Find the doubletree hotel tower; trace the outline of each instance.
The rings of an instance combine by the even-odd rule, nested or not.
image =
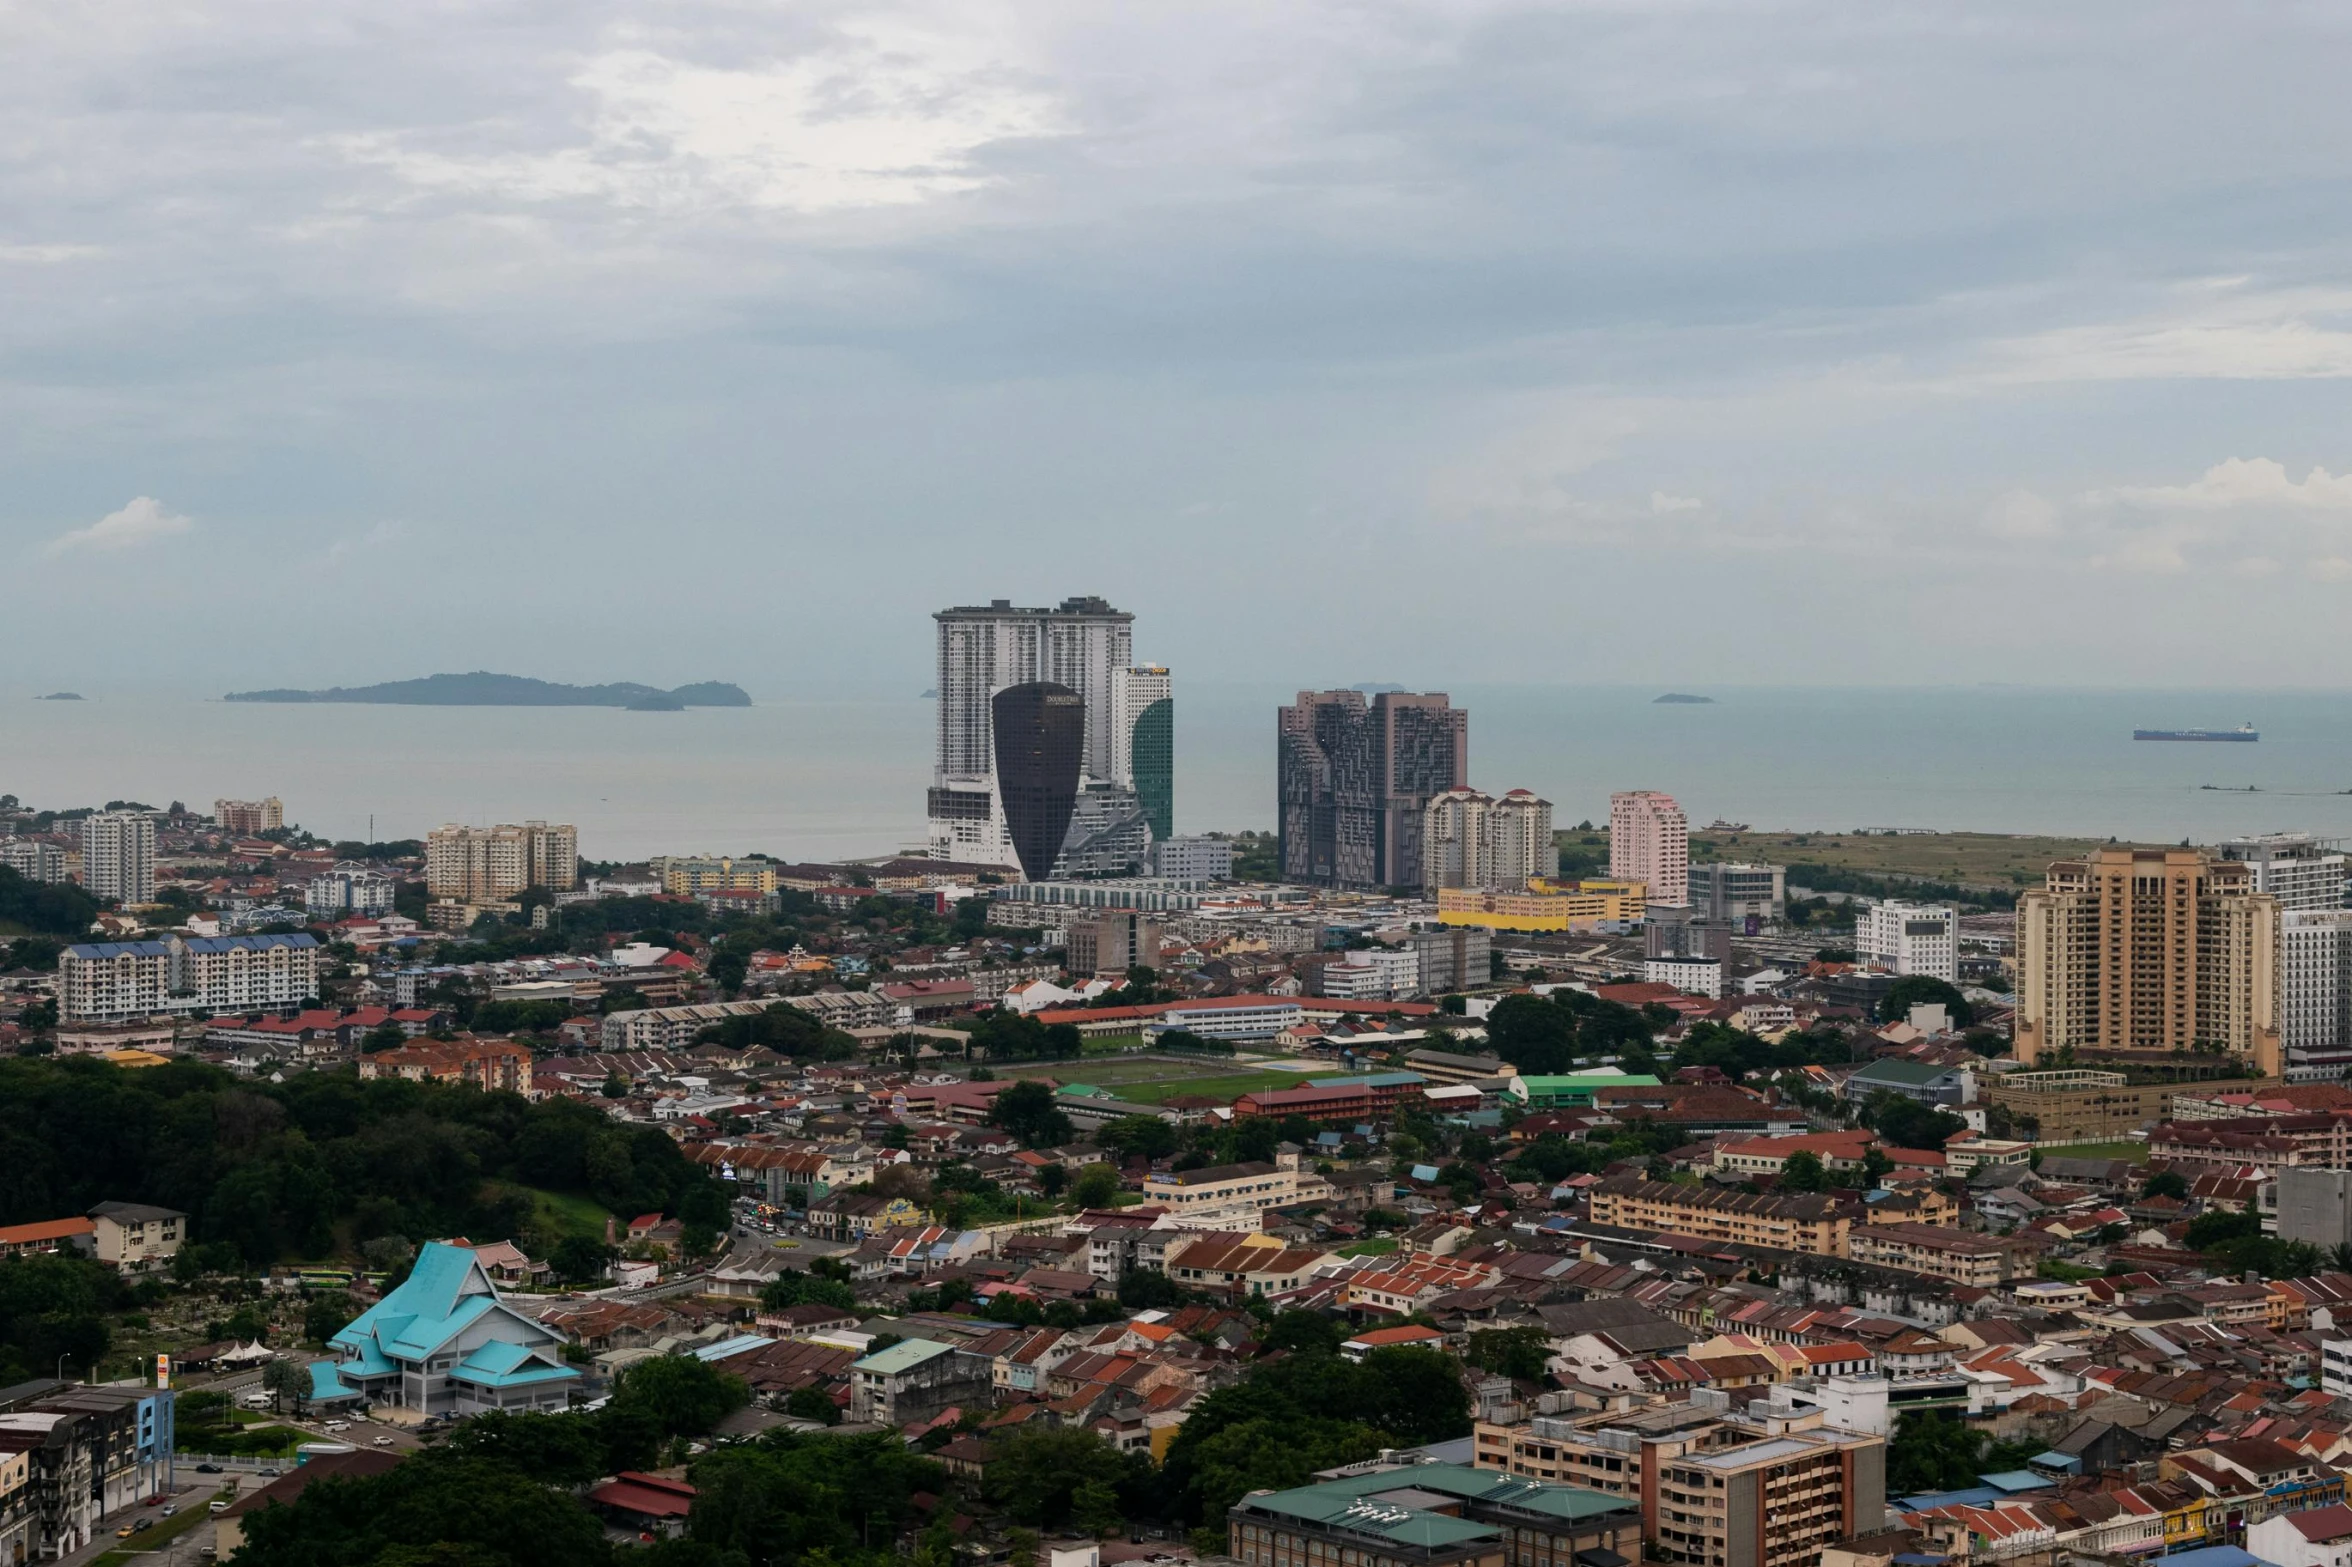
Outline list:
[[[1173,702],[1169,670],[1133,663],[1132,615],[1097,597],[1072,597],[1053,608],[1015,607],[1008,599],[938,611],[938,722],[935,772],[928,798],[929,852],[941,860],[1006,867],[1033,881],[1057,875],[1117,875],[1141,870],[1152,842],[1173,832]]]

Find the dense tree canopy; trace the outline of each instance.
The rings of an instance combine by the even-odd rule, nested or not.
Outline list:
[[[1057,1146],[1072,1141],[1075,1135],[1069,1117],[1056,1106],[1053,1090],[1041,1081],[1021,1080],[1009,1084],[996,1094],[988,1113],[988,1121],[1020,1139],[1026,1147]]]
[[[1076,1059],[1082,1052],[1082,1039],[1074,1024],[1045,1025],[1032,1015],[1017,1014],[1000,1010],[980,1016],[971,1032],[971,1048],[993,1061]]]
[[[0,926],[12,925],[33,933],[84,939],[100,908],[98,901],[73,884],[34,882],[11,868],[0,867]]]
[[[89,1058],[0,1060],[0,1224],[78,1214],[104,1199],[150,1202],[190,1212],[202,1240],[227,1243],[248,1262],[331,1255],[340,1235],[359,1245],[379,1236],[518,1235],[551,1247],[557,1237],[531,1234],[535,1210],[525,1186],[584,1195],[615,1211],[725,1216],[724,1197],[658,1128],[621,1126],[584,1105],[392,1079],[359,1080],[350,1070],[307,1073],[283,1083],[251,1083],[191,1060],[131,1072]]]
[[[1296,1353],[1259,1365],[1245,1380],[1202,1399],[1174,1442],[1161,1478],[1167,1510],[1191,1522],[1220,1517],[1247,1490],[1302,1484],[1315,1470],[1372,1456],[1380,1447],[1414,1445],[1459,1437],[1470,1431],[1468,1396],[1452,1357],[1421,1348],[1380,1348],[1353,1364],[1325,1348],[1301,1342]]]
[[[1913,1005],[1944,1005],[1952,1025],[1967,1029],[1975,1020],[1973,1007],[1956,987],[1946,981],[1925,975],[1911,975],[1898,978],[1879,1003],[1878,1014],[1882,1021],[1906,1020]]]
[[[814,1015],[780,1001],[755,1014],[727,1018],[698,1032],[697,1042],[715,1042],[732,1049],[764,1047],[797,1060],[820,1061],[846,1059],[856,1053],[855,1039],[838,1029],[830,1028]]]

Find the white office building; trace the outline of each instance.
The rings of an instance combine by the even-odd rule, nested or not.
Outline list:
[[[155,896],[155,824],[151,815],[130,811],[108,811],[91,814],[82,821],[82,879],[85,890],[98,899],[133,905],[151,903]]]
[[[2279,1019],[2286,1077],[2291,1081],[2336,1081],[2352,1069],[2352,910],[2333,908],[2290,909],[2280,915]]]
[[[1721,1000],[1725,987],[1725,964],[1721,958],[1691,956],[1652,958],[1645,960],[1643,974],[1645,983],[1670,985],[1685,993]]]
[[[1192,881],[1224,881],[1232,878],[1235,845],[1231,840],[1192,835],[1167,838],[1155,843],[1152,850],[1152,875],[1158,878]]]
[[[1396,950],[1377,948],[1351,951],[1334,955],[1320,970],[1320,994],[1328,998],[1361,1001],[1407,998],[1420,993],[1420,954],[1416,946]]]
[[[305,904],[309,914],[325,918],[374,917],[393,913],[395,904],[395,882],[390,876],[361,864],[340,862],[330,871],[306,883]]]
[[[1688,870],[1688,896],[1690,905],[1702,916],[1730,927],[1745,929],[1751,919],[1759,927],[1779,923],[1786,915],[1785,866],[1738,862],[1712,861],[1692,864]]]
[[[2302,833],[2281,833],[2227,839],[2219,848],[2221,858],[2246,863],[2253,871],[2255,891],[2275,897],[2283,911],[2336,909],[2346,905],[2346,856],[2333,842]]]
[[[1887,901],[1863,910],[1856,923],[1855,948],[1858,962],[1878,965],[1900,976],[1918,975],[1957,983],[1958,915],[1954,907]]]

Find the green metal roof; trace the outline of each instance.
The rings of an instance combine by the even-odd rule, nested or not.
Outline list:
[[[1854,1072],[1849,1079],[1912,1086],[1925,1086],[1960,1069],[1889,1059],[1874,1062]]]
[[[1652,1074],[1599,1073],[1595,1074],[1534,1075],[1521,1074],[1521,1078],[1530,1093],[1572,1092],[1605,1087],[1627,1086],[1631,1087],[1660,1086],[1660,1080]]]
[[[854,1362],[850,1369],[884,1375],[895,1375],[915,1368],[943,1354],[952,1353],[952,1346],[918,1338],[909,1338],[884,1350],[876,1352]]]
[[[1502,1526],[1431,1511],[1383,1498],[1391,1494],[1417,1491],[1574,1521],[1631,1507],[1629,1500],[1591,1490],[1526,1479],[1458,1464],[1419,1464],[1341,1477],[1292,1490],[1245,1498],[1241,1506],[1268,1510],[1332,1526],[1362,1531],[1406,1544],[1433,1547],[1498,1536]]]

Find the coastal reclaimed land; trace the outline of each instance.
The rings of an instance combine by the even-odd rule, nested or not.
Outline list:
[[[1751,831],[1693,831],[1690,835],[1691,860],[1742,860],[1776,864],[1821,866],[1862,875],[1945,882],[1963,886],[2010,890],[2040,885],[2050,862],[2080,856],[2115,840],[1984,833],[1890,833]]]

